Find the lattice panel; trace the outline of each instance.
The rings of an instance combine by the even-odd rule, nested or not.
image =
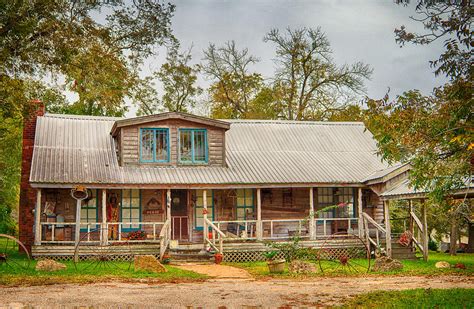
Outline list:
[[[58,261],[71,261],[75,258],[74,257],[73,255],[68,256],[56,255],[51,255],[45,256],[44,255],[40,256],[34,257],[34,259],[39,261],[40,260],[50,259]],[[121,255],[114,254],[110,254],[109,256],[109,260],[112,261],[133,261],[135,255],[133,254]],[[80,255],[78,260],[82,261],[95,258],[94,257],[94,255]],[[154,256],[159,260],[159,254],[151,254]]]
[[[319,254],[319,258],[325,260],[336,260],[340,258],[341,257],[348,257],[352,259],[361,258],[366,258],[367,256],[367,252],[365,247],[347,247],[343,248],[325,248],[320,250]]]
[[[227,262],[245,262],[264,261],[265,259],[264,255],[262,254],[266,251],[225,251],[224,254],[224,261]],[[279,252],[276,257],[276,258],[281,259],[279,258],[284,258],[283,252]]]

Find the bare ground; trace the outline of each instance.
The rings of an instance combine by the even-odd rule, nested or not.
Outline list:
[[[355,278],[319,278],[312,280],[297,281],[291,280],[274,280],[262,281],[250,279],[215,279],[199,283],[163,284],[131,283],[116,282],[81,285],[72,284],[47,286],[15,287],[6,287],[0,288],[0,307],[18,307],[33,306],[38,308],[63,307],[130,307],[156,307],[173,308],[190,307],[220,308],[277,307],[300,306],[308,307],[339,304],[349,297],[362,293],[378,290],[397,290],[419,288],[474,288],[474,277],[449,276],[425,277],[412,276],[394,277],[387,276],[377,277],[370,276]]]

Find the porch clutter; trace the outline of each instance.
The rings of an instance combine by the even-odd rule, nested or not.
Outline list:
[[[297,274],[305,274],[317,272],[317,268],[316,268],[315,264],[308,262],[299,260],[295,260],[291,262],[290,263],[288,268],[290,273]]]
[[[67,268],[65,264],[58,262],[54,260],[48,259],[44,259],[46,260],[40,260],[35,267],[36,271],[41,271],[52,272],[61,270],[65,270]]]
[[[381,256],[381,257],[376,258],[374,265],[372,268],[372,271],[377,272],[387,272],[392,271],[399,270],[403,268],[403,264],[398,260],[385,256]]]
[[[166,268],[152,255],[136,255],[134,259],[134,267],[135,271],[145,271],[149,272],[162,273],[167,272]]]

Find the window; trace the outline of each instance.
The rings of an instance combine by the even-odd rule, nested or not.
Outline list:
[[[121,221],[127,223],[132,223],[130,224],[123,224],[123,231],[130,231],[140,229],[140,224],[137,223],[141,221],[141,201],[140,190],[136,189],[126,189],[122,191],[121,216]]]
[[[156,128],[150,129],[140,129],[140,162],[169,162],[169,130],[166,128]]]
[[[204,203],[203,194],[203,190],[196,190],[195,194],[195,226],[197,230],[202,230],[203,228],[203,221],[204,223],[203,215]],[[207,213],[209,221],[213,221],[214,213],[213,195],[212,190],[207,190],[207,209],[208,213]]]
[[[321,213],[317,216],[320,218],[335,218],[333,217],[344,218],[355,217],[354,198],[354,188],[317,188],[317,210],[320,210],[326,207],[331,206],[339,205],[342,207],[333,208]]]
[[[207,163],[208,159],[207,142],[207,131],[204,129],[179,129],[179,158],[180,162],[185,163]]]
[[[82,200],[81,205],[81,223],[94,223],[98,222],[98,201],[97,197],[98,193],[97,190],[88,190],[88,199]],[[99,227],[95,225],[90,225],[90,230],[95,229]],[[86,225],[82,225],[81,227],[83,231],[88,229]]]
[[[238,189],[236,190],[237,200],[236,210],[237,214],[237,220],[240,220],[255,219],[252,217],[254,213],[254,193],[253,189]]]

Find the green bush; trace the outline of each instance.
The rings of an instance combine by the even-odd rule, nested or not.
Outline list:
[[[432,239],[430,239],[428,243],[428,249],[431,251],[438,251],[438,245],[436,241]]]

